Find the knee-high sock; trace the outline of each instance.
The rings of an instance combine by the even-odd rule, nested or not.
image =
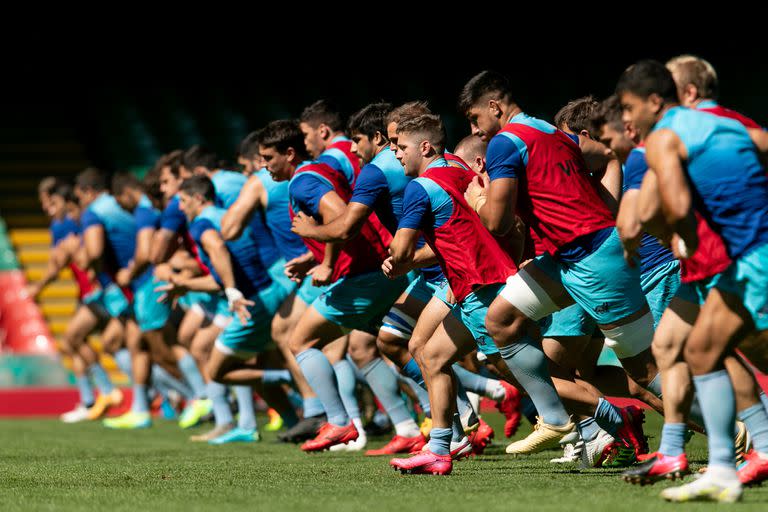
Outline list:
[[[360,411],[356,393],[356,387],[357,381],[353,365],[347,359],[343,359],[333,364],[333,370],[335,371],[338,384],[338,390],[345,409],[350,419],[360,418]]]
[[[665,455],[673,457],[678,456],[684,453],[685,435],[687,428],[686,424],[680,423],[664,423],[662,430],[662,434],[660,446],[658,451]]]
[[[134,383],[133,388],[133,400],[131,410],[136,413],[149,413],[149,403],[148,399],[147,386],[144,384],[140,384]]]
[[[130,351],[126,349],[120,349],[115,353],[114,358],[115,362],[120,370],[127,376],[132,380],[132,363]]]
[[[468,370],[456,363],[452,367],[457,377],[465,389],[478,395],[487,397],[497,401],[503,399],[505,395],[504,388],[497,379],[487,377]]]
[[[614,437],[623,424],[623,419],[618,409],[602,397],[598,401],[598,405],[594,414],[594,417],[599,426]]]
[[[361,369],[372,391],[385,410],[395,426],[406,423],[411,424],[419,431],[409,413],[405,402],[400,394],[397,377],[393,370],[380,358],[377,357]]]
[[[322,403],[316,395],[312,397],[304,398],[303,401],[303,414],[304,418],[309,418],[319,416],[325,414]]]
[[[153,363],[151,370],[152,385],[162,394],[166,395],[170,389],[177,391],[180,394],[187,400],[191,400],[196,398],[192,389],[185,383],[175,378],[161,366]]]
[[[212,402],[215,421],[216,426],[220,426],[234,423],[234,421],[227,397],[227,387],[223,384],[211,380],[207,385],[207,389],[206,393],[208,397]]]
[[[412,379],[406,375],[402,374],[401,373],[400,378],[403,382],[409,386],[416,396],[420,406],[425,415],[430,416],[431,414],[431,410],[428,393],[426,389],[419,385]]]
[[[94,391],[89,378],[88,375],[77,376],[76,381],[80,398],[80,404],[86,407],[91,407],[95,400]]]
[[[238,427],[245,430],[255,430],[257,426],[254,407],[253,390],[250,386],[246,386],[233,386],[238,406]]]
[[[744,422],[751,437],[754,449],[762,454],[768,455],[768,413],[762,403],[762,401],[739,412],[738,417]]]
[[[528,393],[535,405],[543,421],[548,424],[557,425],[567,424],[570,420],[552,382],[544,354],[539,344],[526,337],[518,342],[501,348],[500,353],[513,375]]]
[[[735,454],[733,440],[734,425],[736,413],[734,390],[727,371],[725,369],[693,377],[693,381],[699,400],[704,417],[705,426],[707,431],[709,450],[709,466],[719,466],[735,470]]]
[[[415,359],[411,358],[403,368],[403,375],[413,381],[416,386],[415,390],[418,389],[416,392],[422,409],[427,416],[431,416],[431,407],[429,402],[429,398],[424,379],[421,371]]]
[[[478,422],[477,416],[472,406],[468,396],[466,390],[460,381],[457,378],[457,412],[464,427],[472,426]]]
[[[191,388],[196,398],[206,398],[206,385],[195,360],[189,353],[185,353],[178,362],[178,367],[184,378]]]
[[[289,370],[279,370],[269,369],[264,371],[264,373],[262,381],[264,385],[288,384],[292,383],[292,378]]]
[[[309,384],[317,395],[320,400],[327,415],[328,422],[334,425],[341,426],[349,423],[349,417],[339,394],[337,378],[333,368],[325,355],[319,350],[311,348],[298,354],[296,359]]]
[[[97,362],[92,364],[88,370],[90,376],[101,394],[109,394],[114,390],[114,386],[111,381],[108,375],[100,363]]]

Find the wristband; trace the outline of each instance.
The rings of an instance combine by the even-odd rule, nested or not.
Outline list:
[[[225,288],[225,295],[227,298],[230,309],[233,307],[233,303],[244,298],[244,295],[236,288]]]

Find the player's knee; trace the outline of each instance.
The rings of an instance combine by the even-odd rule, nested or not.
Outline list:
[[[680,344],[675,343],[674,340],[669,337],[663,336],[656,336],[653,341],[651,347],[652,353],[658,368],[662,371],[671,367],[679,357],[681,350]]]
[[[449,355],[438,347],[433,344],[427,344],[423,349],[423,354],[427,372],[431,375],[441,372],[450,367],[453,361]]]
[[[525,323],[525,318],[515,314],[502,304],[495,301],[488,310],[485,322],[486,328],[493,339],[501,346],[505,346],[510,343],[522,338],[526,334]]]

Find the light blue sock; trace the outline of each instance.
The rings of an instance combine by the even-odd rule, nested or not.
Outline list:
[[[759,393],[759,397],[761,402],[766,410],[768,411],[768,397],[765,392],[761,391]]]
[[[577,428],[583,440],[586,442],[594,440],[599,434],[600,428],[596,421],[592,416],[577,423]]]
[[[253,389],[249,386],[232,386],[238,405],[238,427],[244,430],[255,430],[257,425],[254,406]]]
[[[457,412],[461,418],[465,420],[468,426],[475,425],[478,421],[477,416],[468,398],[466,390],[460,381],[457,378]]]
[[[595,412],[594,417],[599,426],[613,436],[615,436],[617,432],[623,425],[623,419],[618,409],[602,397],[598,401],[598,405]]]
[[[314,395],[314,397],[305,398],[303,401],[303,414],[304,418],[309,418],[319,416],[325,413],[322,403],[318,397]]]
[[[94,404],[95,399],[94,395],[94,391],[89,378],[87,375],[85,375],[76,377],[76,383],[78,388],[80,399],[80,404],[88,408]]]
[[[234,419],[231,410],[227,397],[227,387],[223,384],[211,380],[207,385],[207,396],[212,402],[214,417],[216,426],[220,426],[234,423]]]
[[[101,394],[109,394],[114,390],[114,386],[104,368],[96,361],[87,371]]]
[[[691,404],[688,416],[689,420],[704,428],[705,423],[701,407],[698,399],[695,392]]]
[[[324,354],[319,350],[311,348],[300,352],[296,357],[297,361],[309,384],[320,400],[327,415],[328,422],[337,426],[347,425],[350,421],[339,393],[337,379],[334,369]]]
[[[135,413],[149,413],[149,404],[148,399],[147,386],[143,384],[133,384],[133,401],[131,410]]]
[[[263,383],[265,385],[269,385],[288,384],[292,383],[292,378],[290,372],[287,370],[264,370]]]
[[[191,388],[196,398],[206,398],[206,385],[195,360],[189,353],[185,353],[178,362],[178,366],[181,373],[187,383]]]
[[[514,376],[530,396],[543,422],[552,425],[566,425],[570,420],[569,415],[564,408],[551,379],[545,357],[540,345],[529,338],[525,337],[516,343],[500,348],[500,354]]]
[[[461,417],[458,413],[454,413],[452,420],[452,424],[451,431],[452,431],[451,440],[453,442],[460,442],[466,435],[461,421]]]
[[[132,361],[130,351],[127,349],[119,349],[114,355],[114,359],[118,367],[129,379],[133,379],[132,370]]]
[[[427,390],[423,387],[419,385],[411,378],[406,375],[402,374],[400,376],[401,380],[407,384],[411,389],[417,397],[420,406],[423,412],[427,416],[431,416],[431,408],[428,394]]]
[[[457,363],[454,363],[452,368],[459,381],[466,391],[470,391],[478,395],[483,396],[487,395],[487,388],[490,379],[466,369]]]
[[[405,402],[400,394],[397,376],[393,370],[380,358],[378,357],[360,369],[364,376],[375,396],[385,410],[394,425],[398,425],[404,421],[408,421],[411,417]]]
[[[661,375],[660,371],[656,375],[648,385],[646,389],[652,393],[652,394],[658,398],[662,398]]]
[[[430,433],[430,438],[428,448],[432,453],[439,455],[450,455],[450,445],[452,434],[452,428],[433,428]]]
[[[729,468],[735,468],[735,453],[733,439],[734,424],[736,416],[734,391],[727,371],[723,369],[715,372],[693,377],[693,381],[703,414],[708,438],[709,454],[709,466],[721,466]]]
[[[739,412],[738,417],[746,426],[747,430],[751,436],[753,448],[757,451],[763,454],[768,454],[768,413],[762,403],[762,401]]]
[[[333,370],[335,371],[338,385],[338,391],[348,416],[351,419],[360,418],[360,413],[359,406],[356,394],[356,388],[357,380],[355,374],[354,367],[347,359],[343,359],[333,364]]]
[[[418,365],[415,359],[411,358],[406,364],[403,368],[403,374],[410,378],[419,386],[426,389],[425,382],[421,370]]]
[[[151,370],[152,385],[162,394],[167,397],[168,391],[172,389],[176,391],[188,401],[194,399],[196,397],[191,388],[185,383],[175,378],[161,366],[153,363]]]
[[[664,455],[674,457],[684,454],[685,436],[688,427],[682,423],[664,423],[662,430],[662,434],[660,446],[658,451]]]

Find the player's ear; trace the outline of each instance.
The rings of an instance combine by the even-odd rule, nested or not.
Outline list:
[[[500,105],[498,101],[493,99],[491,99],[488,104],[490,112],[497,118],[500,118],[502,114],[502,110]]]
[[[372,141],[375,146],[379,146],[387,143],[389,141],[388,140],[381,132],[377,130],[374,135]]]
[[[650,103],[653,111],[656,113],[660,112],[664,105],[663,99],[656,93],[653,93],[647,98]]]
[[[288,161],[291,162],[295,159],[296,155],[296,150],[292,147],[288,147],[286,150],[285,154]]]
[[[432,148],[431,143],[427,140],[423,140],[419,145],[421,155],[424,156],[428,156]]]
[[[319,127],[320,135],[322,139],[329,139],[331,135],[332,134],[329,126],[325,124],[321,124]]]
[[[697,86],[693,84],[688,84],[684,86],[681,101],[684,104],[689,105],[699,98],[699,95]]]

